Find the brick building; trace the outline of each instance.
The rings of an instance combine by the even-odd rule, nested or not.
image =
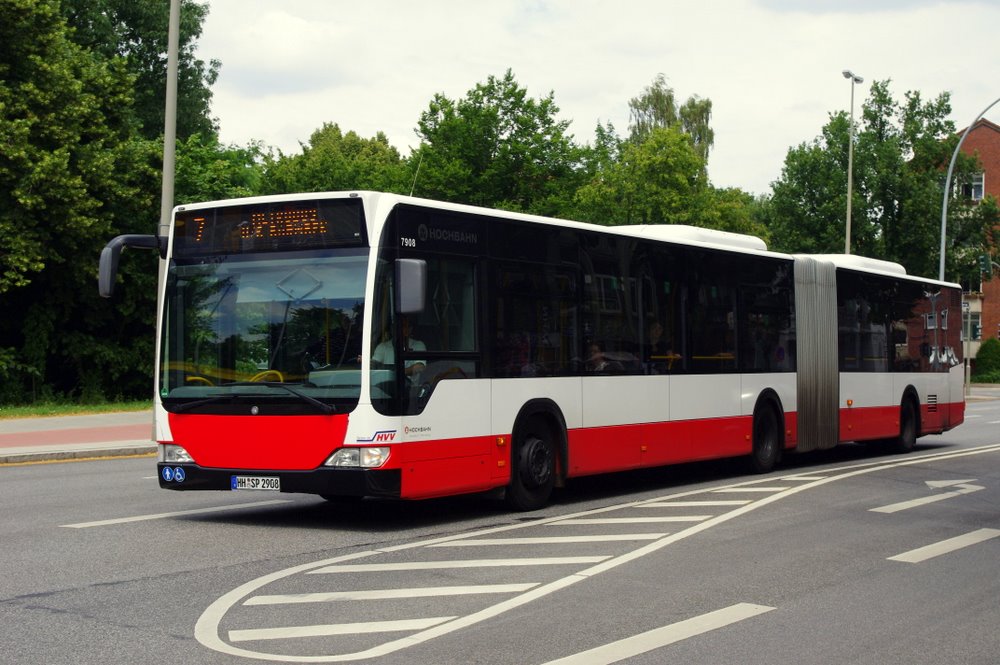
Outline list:
[[[962,145],[962,152],[970,155],[977,154],[982,167],[982,172],[978,174],[971,185],[967,185],[963,188],[962,195],[978,200],[989,194],[1000,201],[1000,125],[981,118],[972,128]],[[981,325],[981,338],[972,334],[969,356],[974,358],[979,346],[980,339],[991,337],[1000,338],[1000,271],[994,270],[993,279],[983,279],[980,293],[968,293],[965,297],[971,308],[967,315],[971,317],[970,328]]]

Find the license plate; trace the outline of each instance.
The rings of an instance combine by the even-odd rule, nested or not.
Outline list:
[[[280,491],[280,477],[238,476],[235,475],[231,477],[231,490],[251,490]]]

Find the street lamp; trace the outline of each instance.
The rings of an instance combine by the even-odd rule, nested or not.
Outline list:
[[[953,170],[960,147],[969,133],[978,122],[992,107],[1000,102],[999,97],[983,110],[967,127],[956,145],[950,162],[945,181],[941,220],[941,231],[939,261],[939,281],[945,281],[945,259],[947,218],[949,193]]]
[[[863,78],[855,74],[849,70],[844,70],[842,73],[845,78],[850,79],[851,83],[850,123],[847,190],[846,232],[845,237],[845,254],[850,254],[852,201],[853,179],[853,159],[854,125],[853,117],[854,107],[854,86],[863,82]]]

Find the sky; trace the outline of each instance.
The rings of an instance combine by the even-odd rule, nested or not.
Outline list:
[[[436,92],[457,100],[491,75],[500,77],[509,69],[533,99],[553,94],[559,119],[571,121],[570,132],[579,144],[592,143],[597,123],[612,123],[620,136],[628,135],[629,100],[637,96],[662,72],[680,103],[694,95],[712,100],[715,141],[707,169],[715,187],[734,187],[766,195],[780,174],[788,149],[817,138],[831,113],[850,110],[852,83],[841,74],[846,69],[865,79],[853,89],[856,117],[873,81],[891,80],[890,90],[897,101],[908,91],[918,91],[925,100],[949,92],[956,129],[963,129],[1000,95],[999,0],[954,1],[910,0],[355,0],[203,0],[211,7],[198,48],[199,58],[222,61],[212,105],[223,143],[243,145],[255,139],[291,155],[325,122],[369,138],[382,131],[404,157],[419,143],[414,127]],[[999,103],[985,117],[1000,124]]]

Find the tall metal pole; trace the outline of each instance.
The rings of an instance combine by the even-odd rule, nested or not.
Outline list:
[[[962,135],[954,150],[947,173],[944,190],[941,221],[941,233],[939,259],[939,281],[945,281],[945,257],[947,214],[950,186],[954,167],[960,147],[971,130],[982,117],[995,105],[1000,102],[1000,97],[986,107],[968,126]]]
[[[849,131],[849,150],[848,163],[847,186],[846,228],[845,235],[845,254],[851,254],[851,236],[852,214],[853,184],[853,154],[854,132],[854,92],[855,84],[863,82],[863,78],[854,74],[849,70],[844,70],[843,76],[851,80],[850,126]]]
[[[174,200],[176,132],[177,82],[179,39],[180,0],[171,0],[168,33],[168,49],[163,156],[163,164],[159,235],[163,237],[167,237]]]

